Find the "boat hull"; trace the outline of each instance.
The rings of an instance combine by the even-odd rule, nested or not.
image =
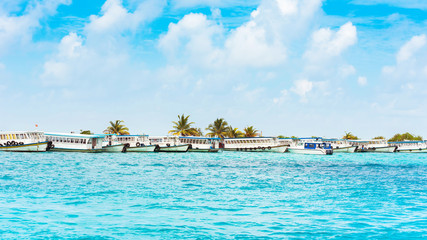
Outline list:
[[[401,149],[398,148],[397,147],[396,152],[401,153],[427,153],[427,148],[419,148],[405,149]]]
[[[333,153],[333,151],[332,150],[322,149],[307,149],[295,148],[289,147],[288,150],[288,152],[298,154],[302,154],[319,155],[332,155]]]
[[[124,144],[120,144],[118,145],[108,146],[104,146],[103,148],[104,152],[111,152],[109,153],[116,152],[123,152],[124,150]]]
[[[63,148],[59,148],[55,147],[50,149],[49,150],[49,151],[56,152],[74,152],[91,153],[99,153],[104,152],[104,148],[96,149],[79,149]]]
[[[0,146],[0,151],[15,152],[43,152],[47,151],[48,142],[40,142],[42,143],[37,143],[27,144],[12,146]]]
[[[190,149],[187,151],[192,152],[203,152],[207,153],[207,152],[211,153],[215,153],[220,152],[221,149],[217,148],[213,149]]]
[[[247,152],[270,152],[283,153],[287,151],[288,147],[289,146],[283,145],[279,146],[262,147],[244,148],[224,148],[224,151],[230,151]]]
[[[150,145],[148,146],[132,147],[127,147],[125,151],[128,152],[154,152],[156,148],[156,146],[154,145]]]
[[[335,148],[334,147],[333,152],[338,153],[352,153],[356,152],[356,151],[358,147],[356,146],[348,146],[350,147],[345,147]]]
[[[169,146],[160,146],[157,151],[160,152],[186,152],[188,151],[190,146],[189,144],[184,144],[186,145]]]
[[[387,153],[391,153],[395,152],[397,147],[395,146],[389,146],[387,147],[373,147],[361,149],[357,149],[357,152],[374,152]]]

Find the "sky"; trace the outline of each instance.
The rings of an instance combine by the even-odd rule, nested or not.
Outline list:
[[[34,130],[37,123],[39,130],[55,132],[77,132],[82,129],[100,133],[114,120],[123,120],[133,134],[166,135],[180,114],[190,115],[190,120],[203,130],[217,118],[224,118],[231,126],[241,129],[251,125],[266,135],[342,137],[346,131],[362,138],[380,136],[391,137],[396,133],[409,132],[427,138],[427,1],[423,0],[158,0],[0,0],[0,93],[1,107],[0,130]]]

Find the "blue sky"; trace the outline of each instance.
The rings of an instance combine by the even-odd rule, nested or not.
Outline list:
[[[407,131],[427,137],[426,119],[427,115],[427,2],[419,0],[398,1],[394,0],[251,0],[247,1],[207,0],[35,0],[31,1],[3,0],[0,4],[0,93],[4,117],[0,121],[0,130],[20,130],[33,129],[36,123],[41,130],[66,132],[87,129],[100,133],[106,128],[110,120],[122,119],[133,133],[166,134],[179,113],[189,114],[198,127],[203,129],[217,118],[223,117],[234,127],[243,128],[251,124],[267,135],[341,137],[346,130],[364,138],[379,136],[391,137],[394,133]]]

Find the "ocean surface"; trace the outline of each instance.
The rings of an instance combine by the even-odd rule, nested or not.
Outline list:
[[[78,153],[0,153],[0,239],[226,239],[418,239],[427,238],[427,154],[377,154],[373,153],[335,154],[331,156],[318,156],[270,153],[127,153],[123,154],[105,153],[96,154]]]

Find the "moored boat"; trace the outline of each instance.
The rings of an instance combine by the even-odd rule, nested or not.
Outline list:
[[[373,139],[371,140],[348,140],[349,142],[352,146],[356,146],[358,147],[356,151],[359,152],[375,152],[388,153],[394,153],[397,147],[394,145],[389,145],[385,139]]]
[[[9,132],[0,132],[0,151],[17,152],[45,152],[48,148],[49,142],[45,140],[44,132],[34,131],[11,131]]]
[[[102,147],[105,153],[106,152],[112,153],[115,152],[120,152],[120,153],[125,151],[125,145],[121,143],[118,142],[115,136],[117,135],[113,134],[104,134],[104,136],[105,136],[103,140]]]
[[[396,152],[409,153],[427,153],[427,141],[402,141],[400,142],[389,142],[390,145],[395,146],[397,147]]]
[[[189,136],[182,136],[184,137],[179,137],[180,142],[183,144],[189,144],[190,146],[188,151],[191,152],[209,152],[213,153],[214,152],[218,152],[223,149],[219,149],[221,139],[219,138],[198,137]]]
[[[322,137],[322,141],[326,143],[330,143],[334,153],[353,153],[357,151],[358,146],[354,146],[349,143],[348,140],[344,139],[323,139]]]
[[[125,146],[125,152],[153,152],[155,151],[157,147],[155,144],[151,144],[150,140],[148,139],[148,135],[119,135],[115,136],[118,142],[124,144]]]
[[[303,154],[322,155],[331,155],[333,154],[333,150],[331,145],[332,144],[321,141],[321,138],[300,138],[297,143],[292,146],[289,147],[288,150],[291,153]]]
[[[65,152],[85,152],[92,153],[103,152],[102,144],[104,137],[103,135],[94,135],[78,134],[70,133],[72,134],[62,133],[45,133],[46,137],[46,140],[52,142],[51,149],[50,147],[49,151]]]
[[[184,144],[180,142],[179,137],[175,136],[155,136],[151,137],[151,136],[148,138],[152,145],[157,145],[156,151],[161,152],[186,152],[189,150],[190,144]]]
[[[224,151],[228,151],[251,152],[272,152],[283,153],[287,151],[288,145],[284,144],[280,144],[276,138],[272,137],[254,137],[252,138],[226,138],[223,140],[224,146]]]

